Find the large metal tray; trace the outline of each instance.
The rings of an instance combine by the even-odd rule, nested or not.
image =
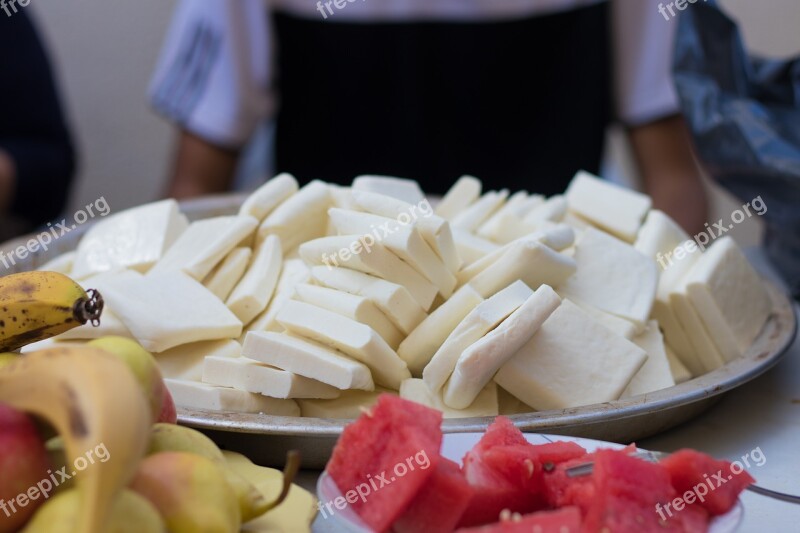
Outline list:
[[[512,420],[524,431],[565,435],[624,443],[642,439],[669,429],[700,414],[721,398],[723,394],[759,376],[779,362],[796,335],[797,323],[793,306],[788,297],[773,284],[766,281],[773,303],[773,313],[758,338],[744,356],[713,372],[679,385],[660,391],[628,399],[562,410],[545,411],[511,416]],[[203,430],[224,448],[243,453],[259,464],[274,466],[282,465],[286,451],[293,449],[302,451],[304,468],[323,468],[347,420],[269,416],[265,415],[179,409],[179,423]],[[190,201],[183,204],[184,211],[194,219],[233,213],[243,197],[230,195]],[[61,237],[47,252],[40,251],[14,266],[8,273],[32,269],[61,253],[74,249],[84,228],[79,228]],[[483,432],[493,418],[446,419],[443,426],[445,433]]]

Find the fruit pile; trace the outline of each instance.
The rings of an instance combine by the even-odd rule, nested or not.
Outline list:
[[[58,346],[21,355],[7,352],[0,356],[0,532],[127,533],[237,532],[245,524],[265,515],[272,527],[307,530],[313,515],[313,497],[291,484],[299,466],[299,457],[290,453],[284,474],[253,465],[237,454],[224,454],[209,438],[194,430],[176,425],[176,408],[153,356],[130,338],[109,336],[78,345]],[[36,272],[0,277],[0,303],[6,316],[0,324],[0,341],[7,350],[100,317],[103,302],[98,293],[88,294],[61,273]],[[288,498],[293,517],[282,512],[276,520],[269,512]]]
[[[339,489],[332,501],[319,503],[323,518],[342,520],[341,511],[348,505],[371,531],[402,533],[519,533],[535,531],[546,533],[614,533],[705,532],[712,517],[729,512],[736,503],[739,493],[755,481],[744,471],[709,491],[705,484],[711,474],[731,471],[731,464],[692,450],[682,450],[655,464],[633,456],[634,445],[621,450],[600,449],[590,454],[576,443],[565,441],[533,446],[508,418],[498,417],[459,465],[441,455],[441,412],[389,395],[382,395],[374,407],[345,428],[326,470]],[[594,467],[589,475],[573,475],[575,467],[591,463]],[[704,498],[691,499],[685,495],[702,485]],[[670,508],[677,498],[685,498],[685,505]],[[425,462],[411,459],[424,455]]]

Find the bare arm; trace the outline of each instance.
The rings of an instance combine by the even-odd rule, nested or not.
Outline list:
[[[237,151],[224,149],[214,145],[186,131],[181,131],[177,143],[177,153],[172,176],[167,195],[179,199],[189,198],[209,194],[221,193],[229,190],[232,183],[239,155]]]
[[[15,188],[16,172],[15,165],[9,154],[0,149],[0,212],[4,212],[9,207]]]
[[[683,118],[679,116],[673,116],[629,130],[631,141],[640,171],[643,177],[646,191],[653,199],[654,207],[663,211],[669,215],[692,235],[702,230],[708,218],[708,209],[706,191],[700,177],[700,173],[693,156],[689,133]]]

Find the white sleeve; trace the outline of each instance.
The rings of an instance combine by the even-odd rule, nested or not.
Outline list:
[[[271,42],[269,34],[267,11],[263,0],[181,0],[170,26],[149,90],[150,103],[160,113],[181,127],[213,143],[235,148],[244,144],[258,123],[271,112],[274,98],[271,89]]]
[[[666,20],[658,11],[658,3],[651,0],[612,0],[612,20],[615,69],[615,103],[617,118],[627,125],[634,126],[643,124],[678,112],[679,106],[671,72],[674,38],[678,20]]]

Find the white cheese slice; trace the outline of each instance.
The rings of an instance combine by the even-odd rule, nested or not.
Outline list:
[[[675,385],[665,349],[664,341],[657,322],[650,321],[645,332],[634,338],[633,342],[647,353],[647,360],[631,381],[621,397],[626,398],[661,390]]]
[[[473,278],[469,283],[478,293],[487,298],[516,281],[521,280],[534,290],[543,284],[558,288],[575,272],[576,265],[574,260],[553,250],[547,246],[538,242],[521,242],[514,245],[495,262]]]
[[[535,410],[498,385],[497,390],[498,396],[499,414],[504,416],[520,414],[526,414],[534,412]]]
[[[151,273],[146,276],[115,280],[106,287],[104,296],[115,313],[144,348],[152,352],[161,352],[186,343],[239,337],[242,330],[242,323],[222,302],[202,285],[181,271],[169,271],[161,273]]]
[[[247,247],[239,247],[232,250],[206,277],[203,281],[204,286],[221,300],[225,301],[228,297],[247,269],[252,253],[252,249]]]
[[[279,277],[283,261],[280,240],[277,236],[269,235],[258,245],[247,271],[235,287],[226,301],[226,305],[244,324],[248,324],[265,309],[275,290]]]
[[[682,363],[680,359],[671,348],[668,344],[665,344],[665,350],[673,378],[676,384],[683,383],[692,379],[692,375],[686,366]]]
[[[543,203],[530,210],[523,219],[524,224],[537,228],[547,222],[557,222],[562,221],[567,212],[567,201],[565,197],[561,195],[556,195],[549,198]]]
[[[224,357],[207,357],[204,361],[202,381],[212,385],[229,387],[248,392],[260,394],[274,398],[288,399],[301,398],[311,398],[330,399],[338,397],[340,393],[339,389],[323,383],[279,369],[275,368],[245,357],[228,358]]]
[[[274,416],[300,416],[300,409],[297,403],[292,400],[271,398],[260,394],[250,393],[231,388],[214,386],[198,382],[170,379],[164,379],[165,383],[172,396],[176,406],[185,408],[218,411],[225,411],[241,413],[259,413]]]
[[[276,320],[277,314],[284,304],[294,296],[296,285],[311,281],[311,271],[302,259],[284,259],[281,271],[276,289],[266,309],[244,328],[243,336],[248,331],[273,331],[280,332],[284,329]]]
[[[686,286],[682,283],[670,295],[670,305],[673,310],[678,321],[686,333],[693,348],[695,358],[682,360],[693,375],[698,376],[717,369],[726,364],[723,358],[705,327],[700,316],[697,312],[686,294]]]
[[[594,320],[608,329],[629,340],[633,339],[639,335],[639,329],[633,322],[609,313],[603,311],[593,306],[577,300],[570,300],[579,307]]]
[[[307,339],[298,338],[284,333],[266,332],[248,332],[243,345],[242,354],[244,356],[299,375],[322,382],[342,390],[351,389],[374,390],[374,382],[367,366],[323,345]]]
[[[437,287],[444,298],[448,298],[452,293],[456,284],[455,276],[450,272],[442,261],[425,241],[417,229],[408,224],[404,224],[399,221],[368,213],[333,208],[328,211],[333,224],[341,235],[363,235],[362,243],[375,242],[381,243],[393,253],[408,264]]]
[[[318,238],[302,244],[299,249],[301,257],[310,264],[332,267],[344,267],[377,277],[404,286],[425,311],[430,309],[438,292],[437,287],[381,244],[376,243],[370,248],[362,247],[362,237],[349,235]]]
[[[374,303],[365,297],[325,287],[316,286],[302,283],[295,287],[295,299],[326,309],[366,325],[376,331],[392,349],[397,349],[404,337],[402,333],[377,307]]]
[[[772,307],[770,298],[759,276],[733,239],[729,237],[723,237],[715,242],[696,262],[684,280],[689,298],[697,311],[725,361],[730,361],[743,355],[751,346],[769,317]]]
[[[440,393],[435,393],[430,390],[423,380],[411,378],[404,381],[399,389],[400,397],[426,406],[441,411],[444,418],[486,417],[499,415],[499,409],[497,387],[493,382],[488,383],[484,388],[480,390],[473,402],[465,408],[457,409],[452,408],[445,404]]]
[[[471,345],[493,329],[518,308],[533,294],[532,290],[520,280],[513,283],[478,305],[466,316],[450,334],[433,356],[430,362],[424,369],[422,374],[425,382],[431,390],[438,392],[446,383],[453,371],[461,354]]]
[[[71,274],[75,260],[77,256],[77,251],[72,251],[61,254],[37,268],[38,271],[43,271],[58,272],[69,276]]]
[[[402,342],[398,349],[398,354],[408,365],[413,375],[419,376],[425,367],[450,334],[467,315],[471,311],[484,300],[471,286],[467,285],[455,292],[451,298],[446,301],[421,322]]]
[[[480,197],[482,189],[482,184],[480,180],[474,177],[465,175],[458,179],[439,202],[435,210],[436,215],[445,219],[451,220],[475,202]]]
[[[384,195],[359,191],[352,191],[353,198],[364,211],[396,220],[409,215],[414,219],[414,227],[419,230],[424,239],[445,264],[450,271],[454,273],[459,269],[462,261],[457,252],[449,223],[443,218],[433,214],[433,209],[427,200],[416,205],[407,203]],[[419,216],[413,216],[419,211]]]
[[[328,185],[332,203],[332,206],[343,209],[361,211],[360,207],[356,202],[353,196],[352,188],[330,183]]]
[[[508,190],[504,189],[500,191],[489,191],[474,203],[451,219],[450,223],[453,229],[459,229],[473,233],[498,210],[502,207],[509,194]]]
[[[370,370],[376,384],[397,390],[403,380],[411,377],[406,364],[376,332],[370,327],[338,314],[306,303],[292,300],[286,303],[278,314],[277,319],[288,332],[310,339],[335,349],[365,364]]]
[[[664,255],[668,252],[672,251],[681,243],[689,240],[689,235],[672,219],[660,210],[652,209],[648,214],[638,233],[634,246],[637,250],[646,256],[658,260],[659,255]]]
[[[366,411],[374,406],[379,396],[387,391],[376,387],[376,391],[348,390],[342,391],[340,397],[332,400],[308,399],[298,399],[297,401],[300,406],[303,417],[308,417],[328,419],[357,419]]]
[[[493,242],[474,235],[466,230],[458,229],[453,229],[452,233],[455,245],[459,255],[465,265],[469,265],[481,259],[485,256],[499,249],[499,245]]]
[[[524,344],[528,342],[549,316],[559,307],[561,300],[552,288],[543,284],[517,309],[494,329],[464,350],[459,357],[448,382],[443,396],[445,404],[454,409],[464,409],[473,403],[482,389],[491,381],[496,373]]]
[[[660,325],[667,343],[675,347],[675,351],[682,361],[689,361],[697,359],[697,355],[688,335],[678,319],[672,307],[669,295],[672,290],[665,290],[663,294],[660,287],[656,298],[651,315]]]
[[[518,191],[509,197],[505,203],[498,209],[484,222],[480,226],[475,233],[480,237],[496,242],[500,234],[504,219],[506,215],[519,216],[523,214],[523,210],[528,202],[528,194],[524,191]]]
[[[120,336],[128,338],[135,338],[131,332],[114,312],[106,299],[98,327],[93,326],[90,322],[64,332],[55,337],[57,340],[92,339],[108,336]],[[120,270],[97,274],[81,280],[79,284],[86,290],[95,289],[102,295],[106,296],[106,289],[109,285],[138,279],[142,276],[133,270]]]
[[[657,288],[659,274],[655,262],[642,254],[629,245],[601,231],[590,228],[583,235],[576,245],[575,260],[577,264],[577,272],[559,289],[563,295],[592,305],[602,310],[632,321],[643,331],[650,314]]]
[[[410,204],[417,204],[425,199],[424,194],[417,181],[409,179],[386,176],[363,175],[355,178],[352,183],[352,189],[358,191],[370,192],[392,197]]]
[[[408,334],[420,323],[424,320],[427,315],[422,307],[416,302],[408,291],[400,285],[356,271],[343,268],[331,268],[319,266],[311,268],[313,278],[323,285],[335,289],[362,296],[373,302],[402,333]]]
[[[144,272],[163,257],[166,252],[187,228],[189,224],[175,200],[168,199],[119,212],[102,219],[89,229],[78,244],[77,252],[70,276],[76,279],[81,279],[93,274],[123,268],[128,268]]]
[[[280,238],[283,252],[287,253],[306,241],[326,235],[328,219],[327,210],[331,207],[332,201],[328,185],[318,180],[313,180],[273,210],[263,221],[258,229],[258,241],[263,240],[269,235],[275,235]]]
[[[201,382],[203,371],[203,365],[206,357],[226,358],[233,358],[241,356],[241,345],[233,340],[220,340],[218,341],[203,341],[181,345],[157,354],[154,354],[163,377],[167,378]]]
[[[198,281],[204,279],[219,262],[233,249],[253,232],[258,223],[255,218],[248,216],[225,216],[205,219],[193,222],[189,226],[156,264],[149,271],[147,275],[172,271],[182,271]]]
[[[565,194],[570,210],[602,229],[629,243],[634,242],[640,227],[652,205],[651,199],[646,195],[616,185],[584,171],[579,171],[569,185]]]
[[[269,180],[257,189],[246,198],[239,210],[239,215],[248,215],[257,219],[259,223],[265,219],[274,209],[298,191],[299,187],[297,180],[290,174],[286,173],[282,173]]]
[[[492,242],[504,245],[524,237],[540,229],[541,224],[529,223],[524,221],[522,216],[517,215],[510,213],[505,213],[498,216],[496,233],[490,242]]]
[[[633,377],[646,361],[647,355],[641,348],[597,323],[570,301],[564,300],[559,308],[554,311],[534,336],[496,374],[495,381],[502,387],[527,404],[538,410],[561,409],[610,401],[618,399]]]

